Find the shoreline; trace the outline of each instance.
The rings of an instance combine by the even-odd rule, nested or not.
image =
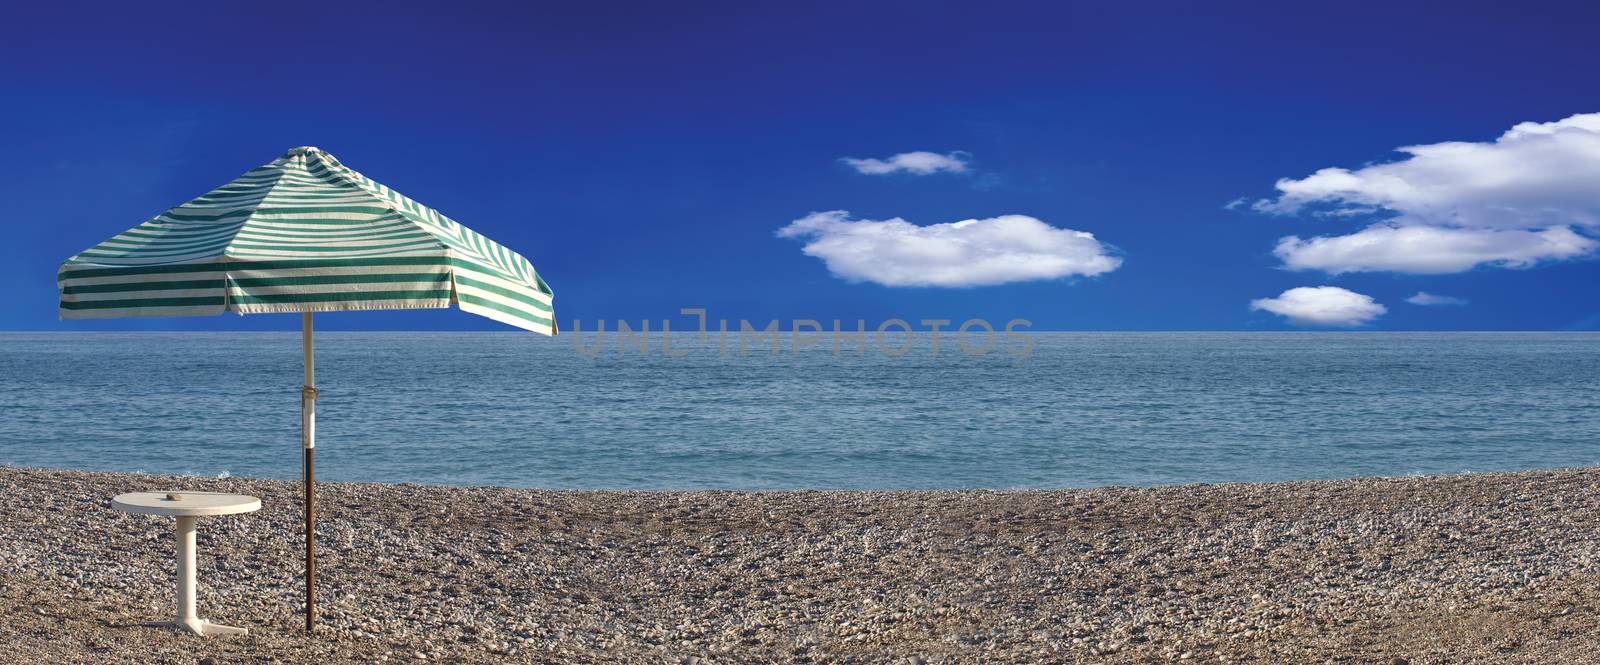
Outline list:
[[[1575,662],[1600,651],[1600,468],[1274,483],[1041,490],[842,491],[587,491],[360,483],[318,483],[319,634],[309,640],[300,629],[299,481],[0,468],[0,640],[25,662],[171,662],[273,660],[508,662],[1145,662],[1185,658],[1200,662]],[[109,511],[112,494],[149,489],[223,490],[262,497],[261,512],[201,521],[199,602],[202,617],[251,629],[247,637],[202,639],[137,626],[171,613],[171,520]]]
[[[1314,477],[1271,480],[1240,480],[1161,482],[1149,484],[1119,483],[1049,487],[1020,486],[1012,487],[952,487],[909,489],[905,488],[807,487],[746,488],[726,487],[651,488],[534,486],[491,482],[460,484],[425,481],[353,480],[322,480],[326,473],[320,466],[316,481],[319,497],[324,486],[360,486],[405,488],[426,491],[472,490],[607,495],[747,495],[754,496],[796,494],[898,495],[985,494],[1017,495],[1109,491],[1156,491],[1172,489],[1257,487],[1262,488],[1292,487],[1307,484],[1458,479],[1463,478],[1547,473],[1588,472],[1600,474],[1600,466],[1579,465],[1454,472],[1408,472],[1402,475],[1373,475],[1325,478]],[[224,481],[301,484],[302,478],[234,474],[230,471],[214,475],[208,472],[158,473],[140,470],[96,469],[37,466],[0,461],[0,471],[147,478],[170,483]],[[319,465],[327,464],[319,458]]]

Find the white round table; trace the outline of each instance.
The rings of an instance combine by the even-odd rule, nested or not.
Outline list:
[[[121,494],[112,499],[112,507],[117,510],[132,513],[177,517],[177,611],[175,620],[145,624],[186,630],[197,635],[226,635],[247,633],[247,629],[211,623],[197,617],[195,604],[196,566],[195,544],[196,521],[198,517],[235,514],[255,511],[261,507],[260,499],[252,496],[210,492],[165,491],[161,492],[138,492]]]

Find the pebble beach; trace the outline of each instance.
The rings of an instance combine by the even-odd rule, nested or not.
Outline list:
[[[871,492],[599,492],[331,483],[319,484],[319,631],[302,632],[300,484],[286,481],[0,468],[0,661],[38,663],[452,662],[457,663],[1073,663],[1077,662],[1580,663],[1600,661],[1600,469],[1283,483],[1037,491]],[[259,513],[202,519],[199,532],[200,615],[251,630],[245,636],[201,638],[138,625],[172,614],[172,519],[113,512],[109,497],[130,491],[174,489],[252,494],[264,501]]]

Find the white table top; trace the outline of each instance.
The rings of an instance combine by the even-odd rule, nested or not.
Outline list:
[[[152,515],[175,516],[212,516],[251,512],[261,508],[260,500],[254,496],[221,493],[174,490],[170,491],[125,493],[112,498],[112,507],[120,511]]]

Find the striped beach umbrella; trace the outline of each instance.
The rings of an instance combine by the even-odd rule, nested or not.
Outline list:
[[[315,623],[314,489],[315,399],[312,312],[444,308],[451,306],[526,330],[551,335],[556,333],[551,290],[526,258],[348,167],[317,147],[299,147],[189,202],[176,207],[66,260],[59,269],[60,315],[66,319],[148,316],[186,316],[301,312],[305,377],[301,400],[306,554],[306,629]]]

